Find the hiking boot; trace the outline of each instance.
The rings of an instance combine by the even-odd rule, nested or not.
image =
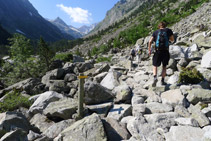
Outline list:
[[[158,82],[157,78],[155,78],[152,84],[152,87],[155,87],[157,82]]]
[[[163,81],[161,81],[161,85],[167,85],[167,83]]]

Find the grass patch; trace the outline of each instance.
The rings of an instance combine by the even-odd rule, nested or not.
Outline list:
[[[20,107],[22,107],[29,108],[32,104],[27,97],[22,96],[19,92],[17,92],[13,91],[13,92],[6,94],[6,97],[3,102],[0,103],[0,113],[2,113],[8,111],[12,111],[18,109]]]
[[[98,57],[96,61],[97,63],[102,62],[111,62],[111,60],[112,56],[108,56],[110,57]]]
[[[72,53],[60,53],[55,55],[54,60],[61,60],[65,62],[71,62],[73,60],[73,56]]]

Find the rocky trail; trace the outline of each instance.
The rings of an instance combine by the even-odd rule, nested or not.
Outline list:
[[[211,20],[210,18],[211,12],[209,8],[211,3],[207,3],[199,10],[204,10],[209,20],[202,20],[196,25],[187,26],[185,34],[181,31],[177,30],[178,25],[186,26],[187,22],[182,21],[173,27],[178,38],[177,42],[169,48],[171,56],[167,70],[167,76],[165,80],[168,84],[164,86],[160,83],[161,66],[158,72],[158,82],[156,87],[152,87],[153,76],[152,71],[152,57],[148,57],[147,52],[147,43],[150,37],[143,38],[136,41],[141,45],[144,51],[140,65],[133,61],[134,66],[131,70],[132,63],[129,59],[130,48],[119,51],[116,53],[111,52],[105,56],[113,56],[111,62],[96,63],[94,59],[86,60],[78,56],[74,56],[73,62],[67,62],[60,67],[46,73],[41,80],[33,78],[28,79],[13,85],[0,91],[0,101],[3,103],[7,96],[7,92],[16,89],[20,91],[23,96],[28,96],[33,105],[28,109],[21,107],[14,111],[9,111],[4,113],[0,113],[0,141],[81,141],[118,141],[122,140],[133,141],[207,141],[211,140],[211,46]],[[204,80],[197,84],[186,84],[178,83],[179,77],[182,67],[195,69],[202,73]],[[80,119],[77,118],[78,102],[78,89],[79,81],[78,77],[79,73],[89,76],[85,81],[84,88],[85,92],[84,113],[84,118]],[[202,25],[207,28],[200,29]],[[189,27],[197,27],[195,29]]]

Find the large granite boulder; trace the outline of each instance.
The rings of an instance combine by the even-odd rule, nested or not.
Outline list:
[[[40,93],[44,91],[44,86],[39,79],[32,78],[28,78],[30,79],[27,79],[12,85],[0,91],[0,97],[1,97],[6,93],[14,89],[14,88],[17,89],[21,90],[30,95],[32,95]]]
[[[201,63],[201,67],[206,68],[207,68],[211,69],[211,51],[208,52],[204,55],[203,55]]]
[[[112,118],[106,118],[103,122],[105,129],[108,140],[126,140],[130,138],[131,136],[127,129],[126,129],[125,125]]]
[[[196,127],[188,126],[173,126],[171,127],[169,132],[165,134],[166,141],[202,141],[203,136],[205,132],[201,129]]]
[[[0,116],[0,137],[4,135],[7,132],[11,132],[9,131],[17,129],[21,129],[26,132],[28,132],[29,131],[31,127],[30,124],[26,118],[22,113],[14,112],[8,112],[4,113],[1,113]]]
[[[111,92],[111,91],[97,83],[91,81],[87,81],[84,85],[85,93],[85,98],[84,96],[85,102],[85,103],[89,105],[94,104],[98,104],[106,102],[112,100],[114,98]]]
[[[132,92],[129,86],[127,85],[121,85],[116,87],[115,87],[113,91],[112,91],[114,94],[116,98],[115,97],[115,102],[119,103],[117,102],[123,102],[130,103],[132,95]]]
[[[75,121],[72,119],[68,119],[70,120],[64,120],[54,124],[44,131],[43,134],[44,135],[51,139],[53,139],[57,137],[63,130],[72,125]]]
[[[47,117],[63,119],[71,119],[73,114],[76,113],[77,107],[78,107],[78,103],[75,99],[65,98],[54,102],[52,102],[45,108],[43,112]]]
[[[54,122],[50,120],[45,116],[39,113],[35,115],[30,119],[31,126],[32,125],[38,129],[39,129],[40,132],[44,132],[45,131],[51,126],[55,123]]]
[[[46,92],[40,95],[39,96],[34,103],[33,103],[28,112],[31,114],[42,113],[43,111],[43,109],[45,109],[49,103],[56,101],[57,101],[65,96],[63,96],[63,95],[53,91],[49,91],[47,92]]]
[[[169,90],[165,92],[164,91],[161,95],[162,103],[174,105],[172,106],[175,106],[179,104],[185,106],[187,106],[187,102],[184,96],[183,96],[181,91],[179,90],[181,89],[177,89],[173,90]]]
[[[154,127],[159,128],[166,129],[170,127],[175,125],[176,124],[175,119],[179,117],[179,115],[177,113],[173,112],[166,112],[168,113],[163,113],[147,114],[143,116],[146,118],[147,122],[154,126]]]
[[[119,81],[119,77],[121,76],[121,72],[120,74],[119,72],[112,69],[110,69],[110,70],[103,80],[102,80],[100,84],[105,87],[111,90],[113,89],[120,84]]]
[[[28,141],[27,136],[27,132],[22,129],[17,129],[15,130],[14,130],[10,132],[6,133],[3,137],[2,136],[0,140],[3,141],[17,141],[15,140],[22,141]]]
[[[112,102],[109,102],[101,104],[90,105],[86,105],[86,106],[90,111],[99,114],[97,115],[101,115],[99,116],[103,118],[106,116],[113,105]]]
[[[190,103],[195,104],[197,104],[199,101],[204,102],[210,103],[211,101],[211,92],[210,90],[200,89],[192,89],[188,94],[187,99]]]
[[[184,58],[185,57],[185,53],[183,48],[179,46],[174,46],[170,45],[169,48],[170,55],[172,59],[179,60],[180,58]]]
[[[56,137],[55,141],[61,141],[59,140],[68,141],[77,141],[81,140],[92,141],[107,141],[107,138],[104,129],[103,124],[100,118],[97,114],[96,115],[95,113],[90,116],[86,117],[81,120],[78,121],[74,123],[70,126],[61,132],[57,138]]]

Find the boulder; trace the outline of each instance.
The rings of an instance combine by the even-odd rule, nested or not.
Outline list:
[[[201,129],[196,127],[186,126],[173,126],[171,127],[169,132],[165,134],[166,141],[201,141],[205,132]]]
[[[95,75],[105,72],[108,72],[110,68],[109,64],[105,63],[103,64],[101,64],[103,65],[96,69],[96,70],[94,74]]]
[[[78,102],[75,99],[65,98],[54,102],[52,102],[45,108],[43,112],[46,116],[54,119],[58,118],[59,119],[63,119],[61,120],[66,119],[64,120],[72,118],[72,115],[75,114],[78,106]]]
[[[114,69],[110,69],[110,70],[103,80],[102,80],[100,84],[105,87],[111,90],[113,89],[120,84],[119,82],[119,78],[121,75],[122,74],[117,71],[112,70]]]
[[[147,124],[143,117],[136,117],[138,118],[134,118],[129,120],[127,125],[127,129],[128,129],[132,136],[133,137],[129,140],[133,139],[131,140],[138,141],[136,140],[140,141],[145,140],[150,141],[155,140],[164,141],[163,137],[161,136],[163,135],[159,135],[157,131],[154,129],[156,129],[152,124],[148,123]]]
[[[0,97],[1,97],[6,93],[14,89],[16,89],[21,90],[30,95],[32,95],[40,93],[44,91],[44,86],[40,81],[39,79],[34,78],[31,78],[27,79],[12,85],[0,91]]]
[[[202,56],[202,55],[199,51],[197,44],[193,44],[191,47],[185,48],[184,52],[185,50],[185,57],[191,59],[198,59],[199,57],[199,60]]]
[[[84,72],[88,70],[93,68],[94,67],[93,64],[92,64],[89,62],[85,62],[81,63],[76,63],[76,67],[78,68],[79,72]]]
[[[50,80],[49,91],[55,91],[59,93],[69,93],[70,89],[67,85],[65,81],[63,80]]]
[[[179,104],[179,105],[183,105],[185,107],[187,106],[187,102],[185,98],[182,94],[180,90],[181,89],[177,89],[173,90],[169,90],[167,91],[162,93],[161,95],[162,103],[167,104],[172,104],[170,105],[175,106]]]
[[[2,136],[0,140],[3,141],[14,141],[18,140],[23,141],[28,141],[27,136],[27,132],[21,129],[17,129],[12,131],[8,133],[6,133],[3,137]]]
[[[64,78],[65,82],[71,82],[77,80],[77,76],[76,75],[72,73],[67,73],[69,74],[66,74]]]
[[[39,134],[34,132],[31,130],[30,130],[27,136],[27,138],[29,141],[33,141],[37,139],[42,137],[43,136]]]
[[[112,118],[117,120],[119,121],[124,117],[132,115],[132,106],[128,104],[115,104],[112,109],[111,108],[107,116],[108,118]]]
[[[211,101],[211,92],[210,90],[202,89],[192,89],[188,94],[187,99],[189,102],[193,104],[197,104],[199,101],[202,102],[210,103]]]
[[[18,129],[22,129],[23,131],[27,132],[29,131],[31,127],[30,124],[26,118],[22,113],[14,112],[7,112],[5,113],[1,113],[0,116],[0,138],[3,134],[4,136],[4,133],[9,132],[12,130]]]
[[[127,85],[121,85],[116,87],[115,87],[112,92],[113,92],[116,98],[115,97],[115,102],[120,103],[118,102],[122,102],[125,103],[123,102],[130,103],[131,102],[132,92],[129,86]]]
[[[45,131],[51,126],[55,123],[54,122],[49,120],[47,117],[39,113],[35,115],[30,119],[31,126],[32,125],[39,129],[40,132],[44,132]]]
[[[50,85],[50,80],[59,80],[60,78],[60,80],[64,78],[65,74],[65,70],[61,68],[60,68],[58,69],[57,69],[47,72],[46,75],[45,74],[42,78],[42,81],[41,82],[47,86],[49,87]]]
[[[144,104],[146,108],[145,114],[149,114],[160,113],[164,113],[173,111],[173,107],[171,105],[158,103],[156,102],[150,102],[152,103],[148,103]]]
[[[203,56],[201,62],[201,67],[206,68],[207,68],[211,69],[211,51],[208,52],[204,55]]]
[[[80,62],[84,62],[84,59],[83,58],[79,56],[73,55],[73,63]]]
[[[43,109],[45,109],[49,103],[56,101],[64,97],[63,95],[53,91],[49,91],[47,92],[46,92],[40,95],[32,105],[29,110],[30,115],[31,114],[42,113]]]
[[[169,47],[170,56],[172,59],[179,60],[180,58],[184,58],[185,57],[185,53],[183,48],[179,46],[175,46],[171,45]]]
[[[97,81],[95,82],[100,83],[108,73],[109,72],[103,72],[99,74],[94,77],[94,81]]]
[[[110,91],[106,88],[97,83],[91,81],[87,81],[84,85],[85,93],[85,98],[84,96],[85,103],[89,105],[94,104],[98,104],[103,103],[109,101],[113,99],[113,95],[112,95],[111,91]]]
[[[149,124],[153,125],[154,127],[159,128],[165,129],[175,125],[176,124],[175,119],[179,117],[179,115],[177,113],[173,112],[168,112],[166,113],[157,113],[153,114],[145,115],[144,116]]]
[[[190,117],[191,114],[189,112],[186,108],[180,105],[178,105],[174,108],[174,112],[178,114],[179,116],[186,117],[186,118]]]
[[[67,128],[61,132],[57,138],[58,141],[60,140],[67,141],[76,141],[80,140],[93,141],[107,141],[107,138],[104,129],[103,124],[100,118],[97,114],[96,115],[95,113],[90,116],[88,116],[74,123]]]
[[[137,95],[133,95],[132,98],[131,102],[132,106],[136,105],[137,104],[143,104],[145,100],[143,96]]]
[[[108,140],[126,140],[130,138],[131,136],[130,134],[124,125],[124,124],[121,123],[114,119],[110,118],[106,118],[103,123],[104,123],[105,130]]]
[[[150,90],[148,90],[137,87],[137,89],[136,87],[133,91],[134,95],[139,95],[145,98],[146,100],[147,98],[147,102],[161,102],[161,98],[157,95],[156,94],[154,91]]]
[[[201,112],[199,108],[197,108],[197,106],[190,105],[190,107],[188,109],[191,114],[191,117],[195,119],[199,124],[200,127],[203,127],[209,125],[210,123],[209,119],[206,117],[206,115]]]
[[[180,117],[180,118],[175,119],[175,122],[179,125],[184,126],[188,126],[199,127],[199,125],[197,121],[195,119],[191,118],[184,118]]]
[[[211,133],[210,135],[211,131],[211,126],[210,125],[203,128],[203,129],[205,132],[203,138],[204,141],[208,141],[211,140]]]
[[[211,118],[211,106],[209,106],[207,107],[202,109],[201,112],[205,114],[206,116]]]
[[[54,124],[44,131],[43,134],[44,135],[49,138],[52,139],[56,138],[63,130],[72,125],[75,121],[72,119],[68,119],[70,120],[64,120]]]
[[[106,116],[113,105],[112,102],[108,102],[108,103],[99,104],[93,105],[87,105],[86,107],[92,112],[96,113],[102,117],[102,118],[105,117],[106,117]]]
[[[177,84],[179,79],[179,73],[175,73],[169,77],[168,82],[170,84]]]
[[[133,104],[132,110],[132,114],[134,117],[138,117],[143,116],[146,112],[146,106],[143,104],[135,104],[134,106]]]

